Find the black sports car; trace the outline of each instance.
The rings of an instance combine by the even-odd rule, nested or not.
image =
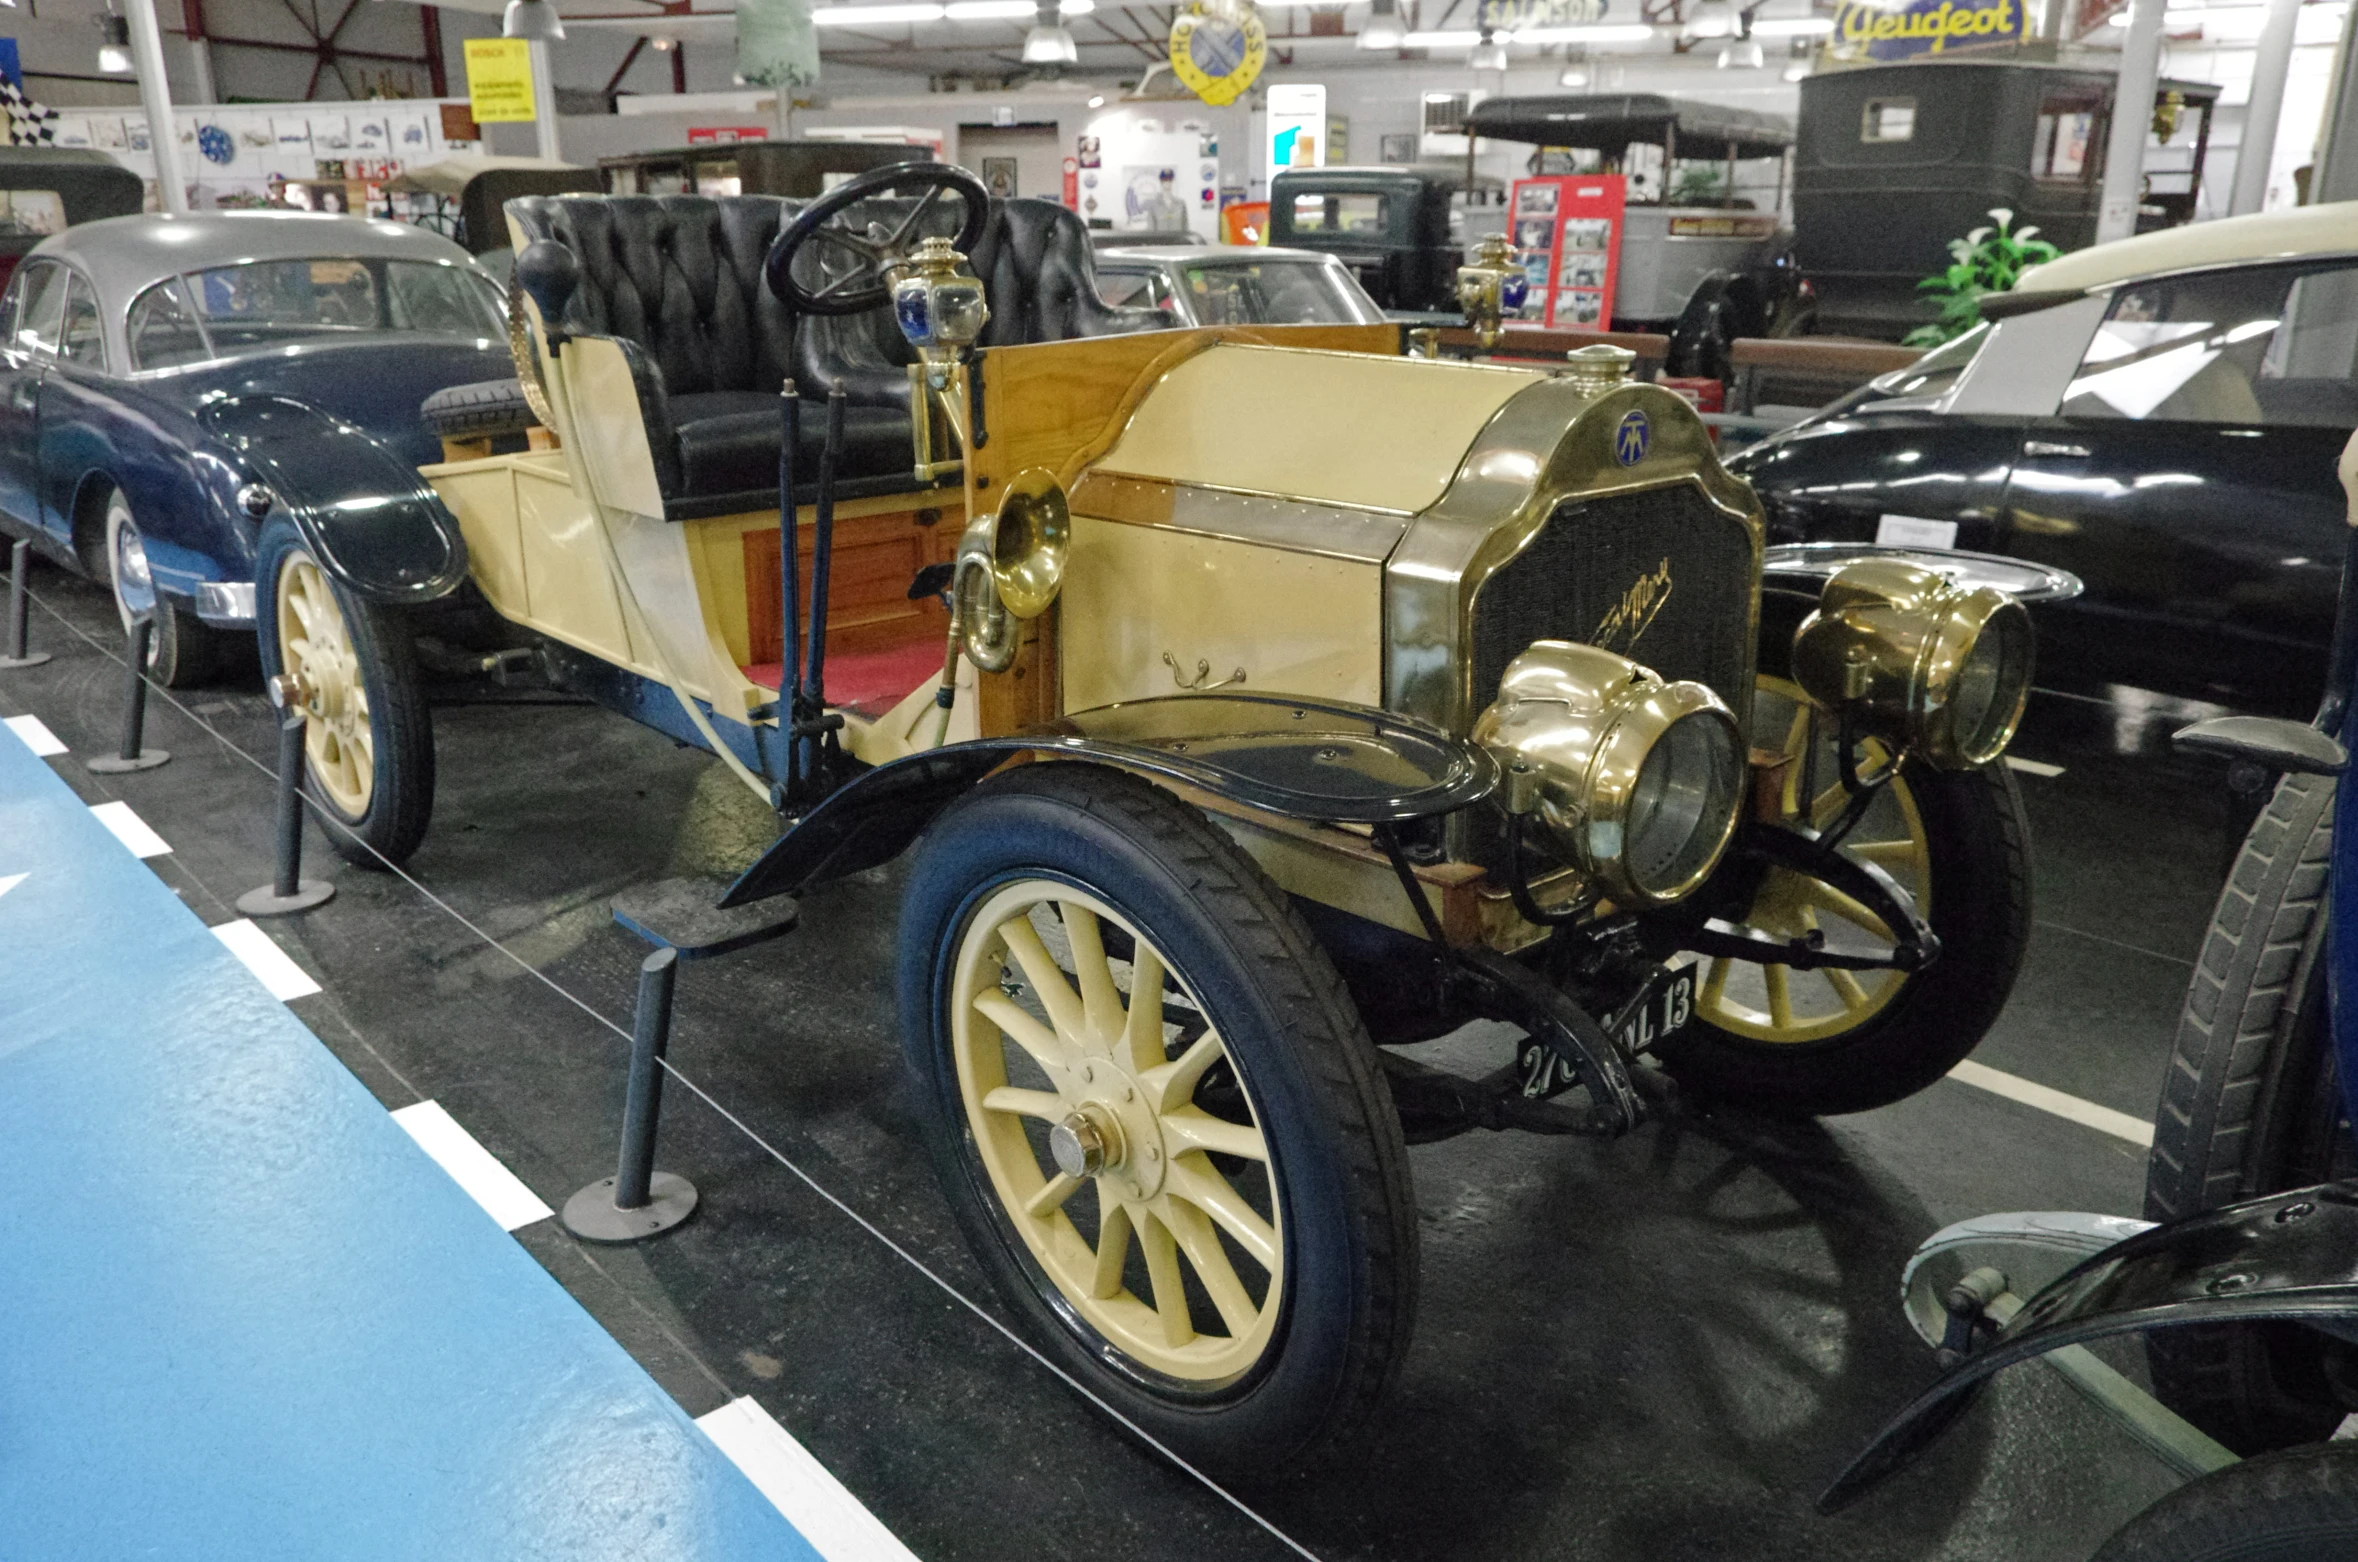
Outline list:
[[[2124,684],[2265,712],[2306,715],[2319,699],[2345,550],[2346,513],[2335,462],[2358,419],[2358,202],[2212,222],[2080,251],[2025,274],[2016,291],[1985,301],[1985,324],[1731,459],[1763,496],[1775,541],[1867,540],[2004,553],[2064,568],[2085,580],[2084,596],[2040,608],[2040,683],[2069,689]]]

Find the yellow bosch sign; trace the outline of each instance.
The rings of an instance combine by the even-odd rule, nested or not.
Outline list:
[[[2027,12],[2019,0],[1988,0],[1981,4],[1957,4],[1956,0],[1920,1],[1903,6],[1868,4],[1853,0],[1837,9],[1831,49],[1842,57],[1887,60],[1965,48],[2020,43],[2026,36]]]
[[[1262,20],[1249,4],[1234,4],[1197,6],[1174,18],[1167,47],[1174,74],[1205,103],[1216,106],[1228,104],[1248,89],[1262,72],[1266,51],[1266,33]]]
[[[479,123],[532,121],[536,118],[530,44],[525,39],[479,38],[465,41],[465,59],[471,116]]]

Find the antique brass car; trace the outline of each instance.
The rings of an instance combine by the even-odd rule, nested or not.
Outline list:
[[[474,594],[568,682],[713,753],[779,809],[785,829],[724,902],[803,895],[905,852],[897,995],[944,1186],[987,1270],[1063,1367],[1134,1424],[1193,1460],[1269,1472],[1364,1422],[1408,1345],[1418,1237],[1405,1144],[1484,1126],[1610,1137],[1662,1109],[1674,1080],[1769,1112],[1853,1111],[1922,1089],[1976,1044],[2011,987],[2028,922],[2020,803],[1998,758],[2024,705],[2028,618],[2009,597],[1887,557],[1839,569],[1794,640],[1762,643],[1762,514],[1685,401],[1593,357],[1554,372],[1406,356],[1395,325],[1173,330],[1097,303],[1078,222],[1044,202],[994,201],[957,169],[902,164],[795,207],[764,198],[518,201],[517,361],[557,448],[461,455],[422,474],[464,536]],[[450,624],[342,584],[334,529],[364,524],[283,499],[264,548],[265,659],[300,679],[330,797],[363,842],[378,810],[422,820],[383,717],[420,718],[409,644]],[[1394,1051],[1490,1016],[1528,1034],[1479,1079],[1438,1071]]]

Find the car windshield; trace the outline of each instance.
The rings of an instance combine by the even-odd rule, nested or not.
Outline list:
[[[480,337],[502,335],[504,326],[496,293],[487,281],[459,267],[425,262],[347,258],[254,261],[189,274],[189,292],[215,355],[324,337],[388,331],[415,331]]]
[[[1182,284],[1200,324],[1362,324],[1378,318],[1343,275],[1322,261],[1269,259],[1244,263],[1188,265],[1181,268]]]

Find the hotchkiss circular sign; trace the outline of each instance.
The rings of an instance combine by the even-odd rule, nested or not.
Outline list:
[[[1203,101],[1215,106],[1231,103],[1254,83],[1263,68],[1266,50],[1266,31],[1258,14],[1247,5],[1224,13],[1199,7],[1180,14],[1173,22],[1168,44],[1173,73]]]

